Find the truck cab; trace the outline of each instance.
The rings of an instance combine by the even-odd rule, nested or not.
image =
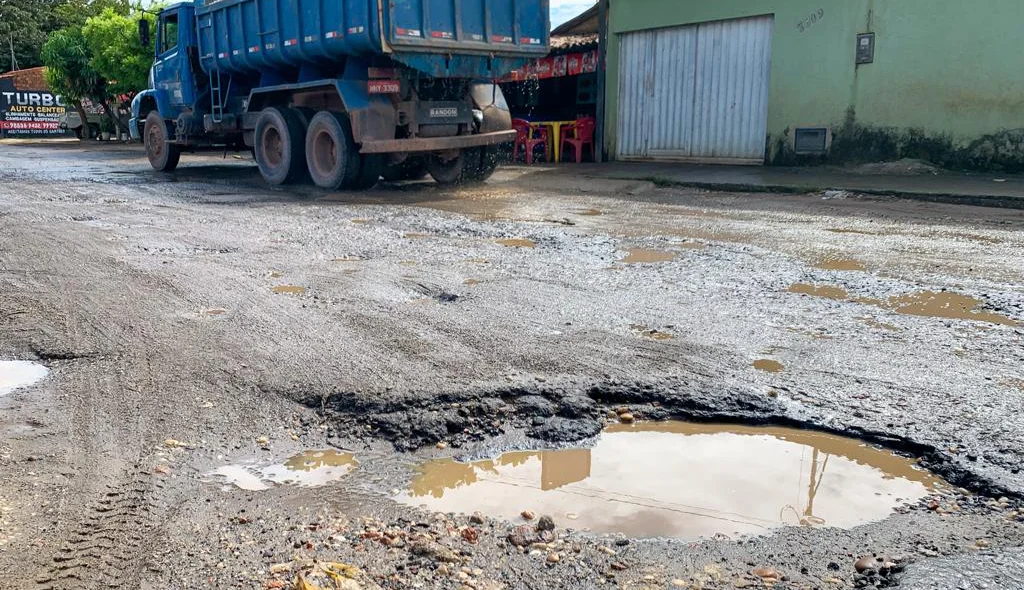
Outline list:
[[[158,14],[155,31],[143,33],[139,35],[154,35],[155,57],[149,73],[149,88],[135,96],[132,105],[132,118],[129,127],[134,139],[141,139],[146,116],[155,110],[166,120],[175,122],[181,113],[194,108],[199,85],[198,48],[194,27],[195,9],[191,3],[178,3],[165,8]]]

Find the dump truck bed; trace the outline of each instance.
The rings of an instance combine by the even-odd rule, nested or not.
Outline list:
[[[277,69],[296,69],[304,66],[327,67],[348,57],[387,54],[398,61],[435,76],[499,77],[531,58],[545,55],[548,51],[548,0],[289,0],[195,0],[199,32],[200,62],[205,70],[215,69],[221,72],[255,72]]]

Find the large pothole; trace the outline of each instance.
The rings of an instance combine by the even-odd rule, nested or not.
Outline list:
[[[621,533],[634,537],[672,537],[688,539],[718,535],[760,534],[783,526],[830,526],[847,528],[886,518],[897,506],[919,500],[947,483],[915,465],[915,461],[852,439],[807,430],[669,421],[607,427],[592,448],[507,452],[494,459],[464,463],[449,459],[433,460],[419,466],[407,489],[395,496],[399,502],[441,512],[471,513],[476,511],[513,521],[524,511],[550,515],[566,526],[602,533]]]

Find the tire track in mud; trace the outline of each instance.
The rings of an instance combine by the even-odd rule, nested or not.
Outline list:
[[[112,485],[108,484],[88,505],[77,524],[64,535],[64,541],[52,558],[52,563],[35,578],[38,590],[69,590],[87,587],[131,588],[139,585],[139,573],[148,554],[154,528],[148,526],[155,506],[152,502],[152,476],[137,466],[125,473],[122,481]]]
[[[25,405],[25,413],[52,413],[59,435],[41,448],[38,443],[24,448],[36,454],[51,450],[70,477],[69,485],[53,488],[53,523],[26,558],[6,564],[5,576],[20,577],[41,590],[68,590],[86,588],[137,588],[166,504],[160,502],[162,483],[149,469],[148,444],[160,439],[157,422],[144,411],[147,407],[166,416],[175,396],[153,399],[153,394],[172,387],[159,373],[173,346],[164,339],[161,309],[179,306],[184,293],[166,279],[131,268],[120,259],[121,247],[108,245],[97,231],[84,231],[42,235],[42,230],[28,224],[16,226],[9,241],[12,252],[19,251],[29,269],[5,280],[0,273],[0,295],[13,312],[0,327],[10,338],[14,351],[27,352],[57,368],[54,397],[30,398]],[[69,261],[79,261],[74,277],[56,271]],[[36,527],[31,514],[20,514],[21,529]],[[123,313],[134,302],[146,302],[137,313]]]

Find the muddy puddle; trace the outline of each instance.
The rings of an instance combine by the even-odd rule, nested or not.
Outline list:
[[[781,373],[785,368],[783,364],[777,361],[769,359],[761,359],[753,361],[753,367],[758,370],[771,373]]]
[[[645,338],[661,341],[670,340],[674,338],[673,334],[656,329],[649,328],[648,326],[639,324],[633,324],[629,327],[633,332]]]
[[[838,256],[827,256],[814,263],[814,268],[836,271],[866,271],[868,267],[862,262],[852,258],[846,258]]]
[[[0,397],[19,389],[30,386],[40,381],[48,375],[49,369],[38,363],[27,361],[0,361]]]
[[[507,247],[520,248],[535,248],[536,244],[534,241],[528,239],[516,238],[510,238],[508,239],[499,239],[495,241],[499,244]]]
[[[441,512],[471,513],[477,511],[516,522],[524,509],[552,516],[558,526],[639,537],[674,537],[688,540],[716,535],[761,534],[785,526],[830,526],[847,528],[886,518],[897,505],[922,498],[945,482],[915,467],[914,461],[851,439],[795,429],[672,422],[609,426],[592,449],[508,452],[495,459],[463,463],[446,458],[419,465],[407,489],[396,496],[396,501]]]
[[[662,250],[658,250],[638,248],[632,248],[627,251],[627,255],[619,261],[627,264],[652,263],[665,262],[674,260],[676,256],[674,252]]]
[[[924,292],[890,298],[883,303],[868,299],[861,302],[874,304],[889,308],[901,314],[918,316],[981,321],[1012,326],[1016,326],[1020,323],[1002,315],[980,309],[981,301],[977,299],[955,293],[926,291]]]
[[[306,291],[306,287],[291,285],[279,285],[272,288],[273,293],[278,294],[303,295]]]
[[[1022,324],[1004,315],[982,309],[982,301],[965,295],[949,292],[924,291],[885,299],[869,298],[850,298],[846,290],[838,286],[797,283],[787,288],[788,292],[839,300],[846,300],[890,310],[903,315],[975,321],[1016,327]]]
[[[810,284],[804,283],[797,283],[790,286],[787,290],[788,292],[838,300],[844,300],[848,298],[848,292],[843,288],[834,286]]]
[[[333,450],[309,450],[294,456],[281,464],[240,463],[223,466],[208,474],[215,480],[249,491],[262,491],[278,485],[292,485],[302,487],[315,487],[324,485],[338,480],[356,467],[358,463],[352,454]]]

